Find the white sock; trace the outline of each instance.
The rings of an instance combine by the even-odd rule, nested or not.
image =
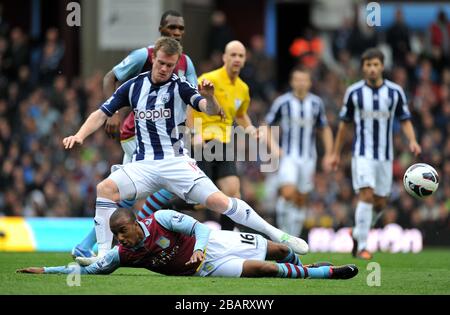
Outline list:
[[[289,230],[287,232],[292,235],[298,237],[300,237],[306,215],[306,209],[302,207],[302,208],[293,205],[293,207],[289,209],[290,213],[290,217],[289,221],[291,226]]]
[[[286,204],[286,200],[281,196],[277,199],[275,211],[276,209],[276,218],[277,226],[282,230],[287,232],[289,227],[289,221],[287,208]]]
[[[109,220],[111,215],[117,208],[117,204],[113,201],[109,199],[105,198],[98,197],[96,200],[96,212],[94,220],[95,222],[95,228],[98,247],[98,257],[103,257],[111,249],[112,245],[113,235],[110,229]]]
[[[362,201],[358,201],[355,213],[355,227],[353,231],[353,236],[358,242],[358,252],[366,248],[367,244],[367,240],[371,225],[372,221],[372,215],[373,205]]]
[[[227,210],[223,213],[229,217],[234,221],[239,224],[246,226],[252,229],[265,234],[273,241],[277,242],[281,242],[282,235],[286,233],[274,227],[267,222],[262,218],[245,202],[239,199],[235,198],[229,198],[229,205]]]

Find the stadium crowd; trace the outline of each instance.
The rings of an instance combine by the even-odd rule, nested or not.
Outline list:
[[[0,30],[0,215],[13,216],[47,216],[66,217],[93,216],[95,207],[95,185],[109,173],[110,166],[122,161],[122,151],[118,142],[107,137],[105,132],[96,132],[79,151],[63,151],[61,139],[77,130],[83,120],[103,102],[102,87],[103,73],[98,72],[84,80],[66,77],[59,67],[64,54],[64,43],[59,40],[58,30],[54,28],[47,30],[45,38],[41,43],[32,45],[24,31],[1,22]],[[423,153],[416,161],[408,151],[397,124],[395,138],[394,185],[390,205],[377,225],[381,226],[395,222],[405,228],[418,228],[423,232],[427,243],[450,238],[450,35],[444,31],[450,29],[450,24],[444,14],[440,14],[435,23],[422,33],[414,32],[403,23],[400,11],[395,24],[385,32],[367,32],[351,21],[346,21],[342,28],[332,34],[321,33],[305,35],[304,40],[319,42],[318,49],[308,53],[309,59],[300,58],[294,41],[291,51],[293,59],[311,68],[314,80],[313,92],[321,96],[325,102],[328,120],[335,133],[338,122],[338,114],[345,90],[352,83],[360,80],[359,57],[364,48],[380,45],[387,54],[386,77],[404,87],[413,116],[413,122]],[[348,143],[341,170],[327,175],[319,169],[315,179],[316,188],[312,194],[304,232],[315,226],[338,228],[352,226],[356,198],[352,189],[350,167],[351,149]],[[264,37],[256,34],[248,44],[248,60],[241,77],[250,87],[252,98],[248,113],[256,124],[261,124],[274,98],[285,90],[277,88],[277,79],[287,83],[287,78],[276,78],[276,62],[264,52]],[[270,174],[260,173],[259,162],[238,162],[238,169],[241,175],[242,197],[269,219],[273,218],[276,197]],[[415,200],[404,191],[402,180],[404,172],[413,162],[426,162],[436,168],[440,176],[440,186],[435,195],[422,201]],[[223,44],[217,41],[213,47],[208,47],[211,59],[195,62],[198,75],[221,66],[221,59],[216,50]]]

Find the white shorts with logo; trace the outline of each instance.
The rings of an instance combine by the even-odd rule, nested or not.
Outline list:
[[[386,197],[390,195],[392,187],[393,175],[393,165],[392,161],[382,161],[361,157],[352,157],[352,181],[354,190],[358,193],[361,188],[369,187],[374,189],[375,195],[383,197]]]
[[[200,185],[205,197],[219,190],[197,165],[195,160],[187,156],[180,156],[176,157],[172,157],[160,160],[144,160],[128,163],[124,165],[117,165],[113,166],[111,175],[108,178],[114,181],[118,187],[121,200],[128,199],[140,199],[163,188],[178,195],[182,199],[187,200],[187,196],[191,190],[195,185]],[[205,200],[192,200],[201,203],[205,202]]]
[[[259,260],[264,261],[267,253],[267,240],[260,235],[256,234],[219,230],[212,230],[210,234],[208,244],[206,250],[206,255],[205,260],[196,274],[198,276],[235,277],[240,277],[242,273],[244,260]]]
[[[316,167],[316,159],[298,159],[288,156],[286,156],[281,159],[279,172],[278,175],[278,180],[279,186],[290,184],[296,186],[298,191],[302,193],[308,193],[312,191],[314,187],[314,178]]]

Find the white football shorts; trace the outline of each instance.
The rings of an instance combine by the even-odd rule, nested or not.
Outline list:
[[[279,186],[290,184],[296,186],[298,191],[302,193],[308,193],[312,191],[314,187],[314,178],[316,167],[316,159],[297,159],[290,156],[286,156],[281,159],[280,164],[280,168],[278,174],[278,180]]]
[[[386,197],[390,195],[392,187],[393,175],[393,165],[392,161],[382,161],[361,157],[352,157],[352,181],[355,192],[359,192],[361,188],[369,187],[374,189],[374,194],[381,197]]]
[[[128,163],[124,165],[114,165],[112,169],[113,171],[108,178],[114,181],[118,186],[121,200],[130,199],[140,199],[163,188],[178,195],[182,199],[186,200],[188,195],[202,200],[191,200],[202,204],[210,194],[219,190],[197,165],[195,160],[187,156],[179,156],[158,160],[145,160]],[[189,194],[195,185],[199,185],[200,189],[196,189],[196,194]],[[199,195],[198,190],[205,193]]]
[[[245,260],[259,260],[264,261],[267,253],[267,240],[260,235],[248,233],[220,230],[212,230],[210,234],[208,244],[206,250],[206,258],[195,275],[200,276],[237,277],[242,275],[243,265]]]

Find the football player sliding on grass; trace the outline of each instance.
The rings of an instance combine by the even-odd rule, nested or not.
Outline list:
[[[297,255],[288,246],[270,241],[257,234],[244,233],[219,230],[213,230],[189,216],[172,210],[161,210],[155,213],[148,218],[137,221],[135,215],[131,210],[122,208],[115,211],[110,218],[110,228],[120,244],[108,252],[102,259],[86,267],[76,265],[52,267],[33,267],[16,270],[20,273],[45,274],[66,274],[78,272],[82,274],[110,274],[120,267],[126,267],[145,268],[160,274],[182,276],[260,277],[301,278],[324,279],[348,279],[357,275],[359,269],[354,265],[334,266],[330,263],[322,262],[304,266]],[[265,260],[273,260],[277,262],[270,262]]]

